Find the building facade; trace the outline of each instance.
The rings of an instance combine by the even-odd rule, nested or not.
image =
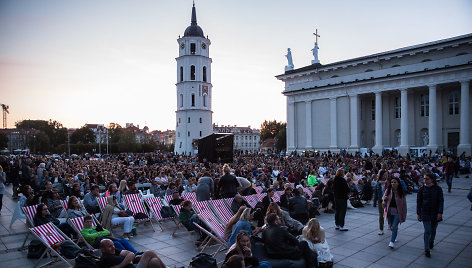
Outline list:
[[[227,126],[221,125],[223,126],[219,126],[216,124],[213,125],[213,133],[232,133],[234,136],[233,148],[234,152],[251,153],[258,152],[260,148],[260,131],[257,129],[253,129],[249,126],[247,127]]]
[[[381,153],[384,148],[397,148],[403,156],[413,147],[425,147],[434,153],[438,150],[448,150],[453,152],[471,154],[470,82],[472,78],[472,34],[460,36],[324,65],[316,64],[286,71],[276,78],[286,83],[283,93],[287,98],[287,148],[289,152],[306,150],[337,151],[344,149],[357,152],[360,148],[372,148],[374,152]]]
[[[199,139],[208,135],[212,134],[212,108],[211,103],[212,95],[211,72],[211,59],[209,56],[210,39],[204,37],[202,29],[197,24],[195,5],[193,4],[191,24],[184,32],[184,36],[177,39],[179,47],[179,57],[176,58],[177,64],[177,100],[176,123],[176,132],[175,153],[182,154],[195,154]]]

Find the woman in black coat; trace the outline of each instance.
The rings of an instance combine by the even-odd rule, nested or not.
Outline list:
[[[38,205],[36,213],[33,219],[33,220],[35,227],[51,222],[59,228],[65,234],[69,237],[72,237],[72,235],[76,234],[76,233],[71,226],[67,223],[60,223],[60,221],[56,218],[51,215],[46,205],[42,203]]]
[[[438,186],[433,174],[429,173],[424,175],[424,185],[418,190],[417,199],[417,214],[418,220],[423,222],[424,230],[424,239],[425,255],[430,258],[430,251],[434,246],[434,241],[438,224],[438,222],[442,221],[442,217],[444,206],[444,201],[442,189]]]

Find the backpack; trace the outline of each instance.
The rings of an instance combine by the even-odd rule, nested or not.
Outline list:
[[[211,256],[211,255],[204,253],[199,253],[199,254],[192,258],[192,260],[189,265],[189,268],[215,268],[219,267],[217,265],[216,259]]]
[[[356,199],[352,199],[351,201],[350,199],[351,205],[355,208],[357,208],[364,207],[364,206],[360,200]]]
[[[161,214],[162,218],[167,218],[175,216],[175,213],[173,209],[169,206],[163,206],[161,209]]]
[[[138,214],[137,212],[135,216],[134,214],[134,218],[137,220],[141,219],[145,219],[149,217],[144,213],[140,212]],[[162,211],[161,212],[162,214]]]
[[[46,246],[44,246],[42,242],[38,240],[32,240],[29,245],[28,248],[27,258],[38,259],[39,259],[46,249],[47,249]]]
[[[63,256],[69,259],[74,259],[78,255],[81,250],[81,248],[79,247],[73,242],[69,240],[68,240],[61,242],[60,250]]]
[[[74,268],[90,268],[88,267],[94,268],[98,268],[99,266],[100,259],[99,257],[94,255],[93,251],[81,250],[83,251],[79,253],[75,259],[75,263]]]

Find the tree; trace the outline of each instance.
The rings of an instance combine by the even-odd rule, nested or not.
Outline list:
[[[270,121],[267,121],[267,120],[262,123],[261,128],[261,140],[263,141],[269,138],[275,138],[280,131],[281,130],[286,128],[286,123],[282,122],[277,122],[276,120]]]
[[[54,120],[50,119],[49,121],[43,120],[26,120],[20,121],[15,124],[18,129],[22,129],[35,134],[31,137],[34,141],[34,135],[41,135],[42,147],[43,152],[49,151],[56,148],[61,144],[65,144],[67,141],[67,129],[60,123]],[[34,145],[30,148],[34,149]],[[31,142],[28,143],[31,144]]]
[[[71,136],[71,143],[80,144],[87,144],[94,143],[96,139],[95,137],[95,133],[89,128],[83,127],[81,128],[76,130]]]
[[[110,137],[110,143],[118,143],[123,130],[121,126],[119,124],[115,123],[110,123],[108,127],[108,129]]]
[[[275,145],[277,150],[280,151],[285,150],[286,148],[286,127],[282,129],[281,129],[277,135],[276,134],[275,140],[276,138],[276,143]]]

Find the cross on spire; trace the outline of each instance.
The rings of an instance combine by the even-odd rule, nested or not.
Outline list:
[[[317,44],[318,38],[319,37],[321,36],[319,35],[318,34],[318,29],[316,29],[315,33],[312,34],[314,34],[316,39],[315,41]]]

